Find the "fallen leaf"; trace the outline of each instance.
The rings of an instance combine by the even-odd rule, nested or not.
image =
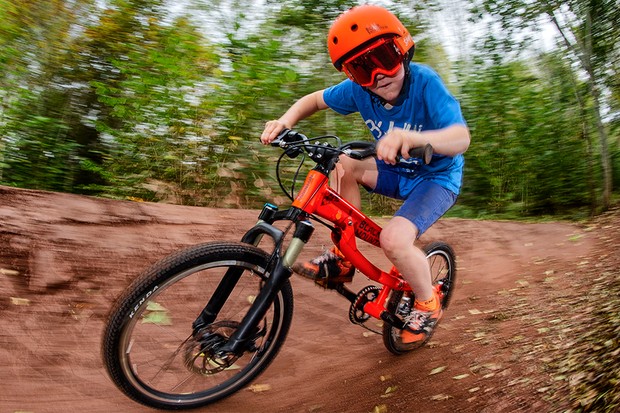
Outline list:
[[[149,311],[167,311],[167,309],[157,302],[149,301],[146,308]]]
[[[501,364],[495,363],[487,363],[482,366],[490,370],[495,371],[499,370],[502,368]]]
[[[146,314],[142,317],[142,324],[168,325],[172,325],[171,319],[168,315],[167,311],[153,311]]]
[[[382,405],[378,405],[373,408],[372,413],[386,413],[388,412],[388,408],[387,405],[383,404]]]
[[[463,375],[458,375],[453,377],[454,380],[461,380],[465,378],[469,377],[469,374],[461,374]]]
[[[383,398],[392,396],[392,395],[398,388],[398,386],[394,385],[396,386],[391,386],[386,389],[384,393],[381,397]]]
[[[11,304],[21,306],[25,306],[30,305],[30,300],[25,298],[11,297],[10,298]]]
[[[5,275],[11,276],[15,276],[19,275],[19,272],[14,270],[4,269],[6,268],[0,268],[0,274]]]
[[[250,386],[249,385],[249,390],[255,393],[259,393],[271,390],[271,385],[269,384],[254,384]]]
[[[451,396],[444,394],[438,394],[431,397],[431,400],[436,401],[440,401],[447,400],[451,398]]]
[[[432,375],[440,373],[444,371],[447,367],[448,366],[440,366],[430,371],[429,375]]]

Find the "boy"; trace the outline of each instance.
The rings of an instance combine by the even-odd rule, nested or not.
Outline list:
[[[370,191],[405,201],[383,229],[380,236],[381,249],[410,285],[415,295],[414,307],[400,338],[405,343],[424,341],[428,338],[442,315],[442,309],[437,292],[433,289],[428,261],[423,251],[413,243],[455,203],[462,182],[463,156],[469,145],[470,135],[457,101],[447,90],[436,73],[427,67],[410,62],[415,49],[413,38],[395,15],[380,6],[365,5],[352,8],[337,18],[328,32],[328,48],[331,60],[337,70],[345,72],[348,78],[339,84],[304,96],[291,106],[281,118],[266,123],[260,140],[267,145],[285,128],[292,129],[297,123],[318,111],[329,108],[344,115],[358,111],[377,141],[377,159],[355,160],[342,156],[332,177],[332,183],[342,196],[357,207],[361,206],[360,184]],[[318,280],[326,278],[342,282],[350,282],[355,270],[337,249],[333,249],[307,263],[294,265],[293,270],[302,275]],[[409,149],[427,144],[433,145],[435,155],[429,166],[414,163],[396,165],[398,155],[408,158]]]

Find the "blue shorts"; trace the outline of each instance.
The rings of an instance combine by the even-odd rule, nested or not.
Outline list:
[[[457,199],[456,194],[435,182],[418,178],[412,178],[402,173],[398,173],[398,169],[386,167],[384,163],[377,163],[379,171],[376,187],[371,192],[383,195],[391,198],[405,200],[394,216],[401,216],[412,222],[418,228],[418,238],[454,205]]]

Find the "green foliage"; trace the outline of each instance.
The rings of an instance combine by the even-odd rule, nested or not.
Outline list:
[[[22,118],[23,128],[15,128],[6,140],[5,147],[7,155],[3,159],[4,180],[11,185],[60,191],[71,191],[71,179],[73,170],[76,166],[74,154],[77,144],[65,139],[69,127],[52,118],[27,114]]]
[[[325,36],[330,23],[341,12],[357,2],[338,0],[325,2],[290,0],[257,5],[248,0],[230,2],[189,1],[186,14],[171,15],[164,1],[115,0],[106,2],[57,0],[36,3],[0,0],[0,183],[118,197],[134,197],[187,204],[229,207],[258,207],[266,200],[287,203],[275,181],[274,168],[279,151],[257,143],[265,121],[279,117],[297,98],[345,79],[334,69],[327,55]],[[592,117],[593,99],[585,98],[588,88],[563,54],[551,54],[535,59],[507,58],[502,48],[508,40],[489,37],[474,59],[451,66],[440,44],[429,36],[428,10],[438,7],[435,2],[423,2],[412,8],[399,3],[389,5],[416,38],[416,61],[431,65],[448,81],[458,75],[459,83],[447,82],[461,100],[474,137],[467,156],[465,183],[457,212],[468,216],[554,214],[592,205],[599,194],[601,177]],[[346,140],[370,138],[364,123],[356,116],[343,117],[327,110],[299,123],[298,128],[309,136],[336,134]],[[612,136],[618,136],[618,86],[608,75],[610,119],[608,125]],[[398,206],[394,201],[368,195],[363,204],[372,213],[389,214]],[[480,10],[503,10],[506,25],[515,19],[508,2],[486,1]],[[619,49],[596,33],[600,56],[617,56]],[[609,150],[617,184],[620,158],[617,140],[610,140]],[[538,5],[528,3],[529,11],[544,12]],[[602,33],[616,33],[606,22]],[[617,74],[617,59],[607,70]],[[205,18],[211,23],[201,28]]]
[[[45,189],[69,191],[74,190],[80,174],[79,165],[81,144],[75,135],[79,129],[72,109],[75,90],[70,79],[63,78],[63,73],[71,60],[70,56],[73,45],[71,34],[79,13],[88,8],[89,1],[78,1],[67,4],[62,1],[38,2],[34,4],[27,2],[3,2],[0,6],[0,86],[0,148],[2,152],[0,167],[0,180],[7,184]]]
[[[618,24],[619,13],[616,0],[573,0],[566,2],[534,2],[522,0],[470,0],[473,14],[480,21],[486,16],[491,25],[499,26],[500,30],[495,27],[494,33],[500,33],[501,37],[497,43],[501,46],[492,49],[517,53],[532,41],[527,32],[540,30],[542,23],[549,22],[554,26],[561,38],[560,44],[564,59],[572,61],[573,68],[584,81],[587,86],[584,90],[575,87],[577,103],[581,110],[582,124],[585,130],[584,137],[590,143],[590,134],[598,139],[597,145],[588,145],[587,157],[596,152],[600,158],[600,162],[597,166],[601,174],[600,184],[596,182],[601,194],[600,206],[604,209],[609,207],[613,185],[613,169],[609,135],[604,119],[603,106],[613,107],[615,99],[606,97],[613,94],[614,84],[617,83],[620,31]],[[604,93],[610,90],[611,94]]]
[[[464,111],[472,132],[472,142],[467,156],[466,175],[462,200],[463,204],[493,213],[515,212],[514,207],[520,214],[553,214],[572,208],[588,205],[587,176],[587,160],[585,156],[585,141],[581,138],[578,109],[570,110],[575,104],[573,92],[563,86],[570,83],[566,78],[571,72],[564,72],[564,77],[560,76],[562,61],[551,57],[543,56],[538,65],[539,73],[535,73],[527,66],[519,62],[509,63],[495,62],[492,66],[480,61],[474,69],[477,74],[463,84]]]
[[[89,29],[87,42],[91,55],[91,64],[96,61],[104,70],[94,75],[90,85],[96,96],[99,110],[107,115],[98,118],[97,129],[111,140],[111,149],[106,164],[113,174],[113,185],[127,188],[127,195],[136,195],[135,191],[150,180],[173,182],[181,188],[194,179],[194,175],[213,148],[209,144],[212,125],[208,114],[200,107],[201,83],[217,65],[218,57],[209,49],[202,46],[196,29],[185,19],[179,19],[168,26],[161,25],[154,17],[144,22],[136,15],[132,20],[126,10],[109,10],[98,25]]]

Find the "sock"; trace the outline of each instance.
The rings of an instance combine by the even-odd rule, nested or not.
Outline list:
[[[431,298],[425,301],[420,301],[416,299],[414,305],[415,308],[420,310],[423,311],[430,312],[435,311],[437,310],[439,306],[439,302],[437,299],[436,294],[433,294]]]

